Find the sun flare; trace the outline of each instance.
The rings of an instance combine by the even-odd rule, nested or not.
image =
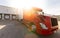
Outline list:
[[[13,0],[9,1],[11,3],[9,5],[13,7],[15,7],[19,9],[21,8],[28,9],[32,7],[38,7],[43,8],[45,1],[43,0]]]

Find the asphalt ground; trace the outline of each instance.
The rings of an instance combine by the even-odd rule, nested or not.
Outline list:
[[[0,20],[0,38],[60,38],[60,27],[59,25],[59,30],[55,33],[51,35],[46,36],[38,35],[34,33],[30,32],[29,33],[27,29],[21,22],[14,20]],[[59,24],[60,26],[60,22],[58,22]]]

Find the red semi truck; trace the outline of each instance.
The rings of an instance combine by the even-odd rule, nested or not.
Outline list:
[[[24,14],[23,19],[23,21],[24,19],[26,23],[27,21],[30,22],[34,23],[34,25],[36,28],[36,33],[44,35],[48,35],[53,33],[55,33],[53,32],[58,30],[58,23],[57,18],[49,16],[44,15],[44,11],[43,13],[42,9],[34,7],[33,8],[29,10],[25,10],[23,16]]]

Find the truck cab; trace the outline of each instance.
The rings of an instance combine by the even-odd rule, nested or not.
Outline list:
[[[24,14],[23,19],[23,20],[27,21],[25,23],[28,21],[29,22],[33,22],[34,24],[35,27],[36,25],[36,33],[39,34],[44,35],[48,35],[53,33],[55,33],[53,32],[58,30],[58,23],[57,18],[45,15],[44,14],[43,10],[39,8],[34,7],[33,9],[32,7],[32,9],[28,11],[29,10],[25,11],[24,12],[23,16]]]

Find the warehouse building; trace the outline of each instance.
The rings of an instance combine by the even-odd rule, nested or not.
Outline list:
[[[5,20],[3,19],[9,20],[7,19],[11,20],[14,19],[18,19],[18,9],[16,8],[4,6],[0,5],[0,19]]]

